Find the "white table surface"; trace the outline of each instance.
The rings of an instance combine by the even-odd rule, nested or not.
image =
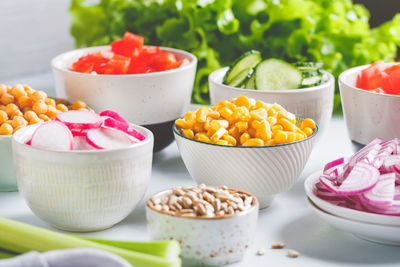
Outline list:
[[[343,155],[349,155],[353,152],[353,148],[349,140],[343,118],[334,116],[328,129],[316,144],[306,166],[297,183],[288,192],[280,194],[269,208],[260,211],[256,238],[253,245],[249,249],[242,262],[229,265],[233,267],[246,266],[305,266],[309,267],[332,266],[400,266],[400,247],[388,246],[365,241],[352,235],[333,228],[316,216],[306,203],[303,182],[306,177],[323,166],[327,162]],[[100,232],[83,234],[89,236],[119,240],[149,240],[149,235],[147,231],[144,204],[150,195],[165,188],[177,186],[194,184],[181,159],[176,144],[172,143],[168,148],[154,155],[152,177],[145,198],[127,218],[113,228]],[[0,215],[23,222],[57,231],[46,223],[34,215],[17,192],[0,192]],[[288,248],[298,251],[300,256],[294,259],[286,256],[288,249],[278,250],[269,249],[270,245],[277,242],[284,242]],[[45,87],[52,80],[45,74],[46,81],[30,78],[26,81],[33,86],[37,84]],[[257,256],[256,251],[261,248],[265,249],[266,253],[262,256]]]

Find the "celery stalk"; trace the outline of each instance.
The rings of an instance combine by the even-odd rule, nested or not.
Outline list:
[[[180,252],[180,248],[179,243],[175,240],[164,240],[148,242],[128,241],[120,241],[92,238],[81,236],[76,236],[76,237],[98,243],[115,247],[132,251],[140,252],[169,259],[173,259],[179,256]]]
[[[122,257],[136,267],[177,267],[181,266],[181,261],[179,257],[175,257],[174,259],[168,259],[139,252],[131,251],[107,245],[101,244],[78,238],[68,235],[44,229],[19,222],[0,217],[0,248],[18,253],[24,253],[33,250],[40,252],[43,252],[56,249],[62,249],[84,247],[106,250]]]
[[[17,256],[17,255],[12,253],[8,251],[4,251],[0,250],[0,259],[4,259],[11,258]]]

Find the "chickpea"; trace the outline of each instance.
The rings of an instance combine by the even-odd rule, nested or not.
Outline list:
[[[40,115],[41,114],[45,114],[47,111],[47,105],[43,102],[40,101],[35,103],[34,104],[32,108],[33,111],[37,113],[36,114]]]
[[[27,94],[24,89],[24,87],[20,84],[16,84],[11,90],[11,94],[16,98],[18,98],[22,96],[27,96]]]
[[[21,116],[14,116],[13,120],[12,121],[12,125],[14,129],[20,126],[25,126],[29,123]]]
[[[46,113],[47,116],[53,120],[54,119],[55,119],[58,114],[59,113],[61,112],[54,107],[55,106],[48,105],[47,108],[48,109]]]
[[[24,113],[24,118],[29,121],[33,119],[31,118],[38,118],[37,114],[33,111],[28,111]]]
[[[5,93],[1,96],[0,101],[3,105],[6,105],[14,102],[14,97],[13,95],[8,93]]]
[[[45,92],[41,91],[36,91],[31,95],[31,99],[35,102],[42,101],[40,100],[45,100],[47,98],[47,94]]]
[[[6,123],[3,123],[0,127],[0,135],[11,135],[13,132],[13,128],[10,124]]]
[[[10,116],[11,115],[18,110],[19,110],[18,106],[13,103],[9,103],[11,104],[7,104],[5,108],[5,112]]]
[[[49,121],[50,119],[47,115],[43,114],[40,114],[39,117],[41,119],[44,121]]]
[[[30,96],[36,91],[34,89],[29,86],[25,85],[24,88],[24,89],[28,96]]]
[[[7,86],[3,85],[5,84],[0,84],[0,96],[1,96],[6,93],[7,93]]]
[[[43,122],[43,120],[39,118],[36,116],[37,117],[32,117],[30,121],[29,119],[29,125],[35,124],[41,122]]]
[[[62,112],[68,111],[68,107],[64,104],[60,103],[56,105],[56,109]]]
[[[18,103],[19,107],[23,109],[27,107],[32,107],[32,101],[30,97],[25,95],[18,97]]]
[[[56,107],[56,103],[54,99],[50,98],[46,98],[45,100],[45,104],[48,104],[46,105]]]
[[[8,120],[8,116],[6,112],[2,110],[0,110],[0,124],[2,124]]]
[[[11,114],[11,118],[14,118],[16,116],[21,116],[22,118],[23,114],[19,109],[17,110]]]
[[[80,100],[76,101],[72,104],[71,108],[74,110],[78,110],[82,108],[86,108],[87,107],[86,103],[85,103],[82,101],[78,101]]]

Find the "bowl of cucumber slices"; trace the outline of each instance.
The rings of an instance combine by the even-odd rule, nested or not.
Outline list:
[[[289,63],[282,60],[273,58],[263,59],[261,53],[255,50],[252,50],[245,53],[233,62],[230,66],[219,69],[210,74],[209,81],[211,104],[214,105],[220,101],[226,99],[232,99],[242,95],[269,103],[279,103],[285,108],[293,113],[303,117],[312,118],[319,126],[322,133],[329,123],[332,115],[334,96],[335,79],[331,74],[323,70],[321,63],[308,62],[302,63]]]

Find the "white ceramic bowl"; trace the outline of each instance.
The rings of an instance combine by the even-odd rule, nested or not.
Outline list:
[[[9,135],[5,136],[0,136],[0,187],[0,191],[17,191],[17,186],[15,173],[13,165],[12,154],[12,147],[11,142],[12,136]]]
[[[96,231],[111,227],[125,218],[135,207],[143,197],[148,185],[151,173],[153,141],[153,136],[150,131],[142,127],[134,126],[136,130],[144,134],[146,140],[121,149],[65,151],[52,151],[35,148],[24,144],[40,124],[36,124],[17,131],[13,136],[12,143],[18,188],[20,192],[33,212],[42,219],[57,228],[72,231]]]
[[[343,72],[339,77],[339,86],[344,116],[350,138],[354,141],[362,145],[366,145],[377,137],[383,138],[385,140],[391,139],[400,136],[400,95],[392,95],[380,94],[356,88],[356,79],[360,71],[369,66],[365,65],[349,69]]]
[[[222,100],[232,99],[242,95],[269,103],[278,103],[292,113],[307,118],[311,118],[316,122],[319,127],[320,135],[322,134],[329,124],[332,114],[334,97],[335,79],[330,73],[326,72],[327,80],[326,82],[318,86],[295,90],[259,90],[243,89],[225,85],[222,82],[224,76],[228,68],[219,69],[210,74],[209,79],[209,84],[211,104],[214,105]]]
[[[332,226],[343,231],[351,233],[363,239],[375,242],[384,244],[400,246],[400,226],[396,226],[388,225],[367,223],[356,220],[349,219],[338,216],[333,215],[321,209],[317,206],[309,199],[307,199],[307,203],[320,218]]]
[[[183,161],[190,174],[198,184],[203,184],[219,186],[225,185],[232,188],[239,188],[255,195],[260,203],[260,208],[266,208],[271,204],[273,199],[276,194],[289,190],[297,180],[301,173],[308,159],[313,147],[318,130],[317,126],[313,135],[303,140],[291,143],[279,145],[253,147],[233,146],[226,146],[207,143],[187,138],[180,134],[178,130],[174,127],[174,135]]]
[[[391,216],[372,213],[360,211],[348,208],[335,205],[328,202],[322,199],[315,195],[314,191],[314,187],[322,173],[322,169],[312,174],[305,180],[304,187],[307,195],[316,206],[325,211],[334,215],[349,219],[356,220],[361,222],[387,225],[396,226],[400,227],[400,216]]]
[[[258,214],[258,203],[255,197],[253,198],[255,202],[253,207],[249,209],[231,217],[203,218],[186,218],[170,215],[154,209],[147,205],[146,209],[147,225],[152,239],[156,240],[160,240],[173,238],[181,244],[183,263],[189,265],[206,265],[217,266],[232,263],[241,260],[246,250],[252,243],[255,237]],[[171,188],[153,195],[153,197],[161,197],[171,193]]]
[[[79,49],[64,53],[56,57],[52,61],[53,72],[57,97],[65,98],[71,101],[82,100],[97,112],[109,109],[118,112],[130,122],[144,126],[152,130],[155,135],[155,151],[160,150],[173,141],[173,136],[170,130],[174,120],[182,116],[190,101],[196,69],[197,61],[195,56],[185,51],[161,47],[162,50],[174,53],[178,60],[186,58],[190,63],[183,67],[166,71],[143,74],[115,75],[96,75],[74,72],[69,70],[73,62],[83,55],[105,49],[110,49],[109,46],[102,46]]]

